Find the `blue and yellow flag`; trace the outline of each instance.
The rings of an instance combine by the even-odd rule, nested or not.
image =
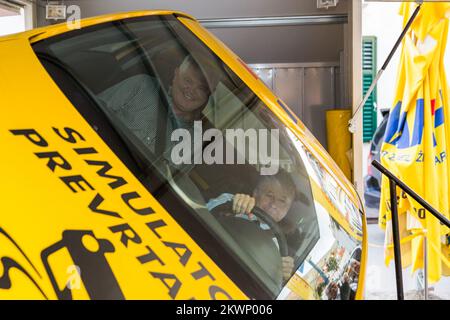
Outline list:
[[[385,166],[439,211],[448,218],[450,205],[449,184],[450,164],[447,157],[450,144],[450,107],[444,65],[444,56],[449,24],[446,13],[450,12],[450,3],[424,3],[418,15],[404,39],[399,67],[395,100],[391,110],[381,151],[381,162]],[[413,271],[423,267],[423,235],[426,230],[427,242],[428,274],[430,283],[438,281],[442,275],[450,275],[450,253],[448,241],[449,230],[415,201],[398,189],[398,208],[402,249],[402,262],[404,267],[411,265]],[[385,250],[386,264],[393,258],[389,181],[383,176],[379,218],[379,226],[386,229]],[[400,11],[406,24],[417,4],[403,3]]]

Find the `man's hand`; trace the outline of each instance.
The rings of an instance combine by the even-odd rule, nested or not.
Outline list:
[[[286,257],[282,257],[282,267],[283,277],[284,281],[285,281],[289,280],[292,274],[294,267],[294,260],[292,257],[288,256]]]
[[[250,217],[248,218],[253,218],[253,214],[251,212],[253,209],[255,205],[255,200],[254,198],[244,194],[236,194],[233,198],[233,210],[234,214],[246,214]]]
[[[346,271],[343,275],[343,283],[350,283],[350,278],[347,272]]]

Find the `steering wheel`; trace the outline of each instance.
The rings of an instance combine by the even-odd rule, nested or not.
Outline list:
[[[274,234],[277,240],[281,257],[285,257],[288,256],[288,246],[287,241],[285,235],[283,231],[276,221],[266,212],[262,209],[256,206],[255,206],[251,212],[262,222],[268,225]],[[225,202],[217,207],[229,206],[229,212],[232,212],[232,206],[230,202]]]
[[[288,256],[288,246],[287,241],[285,235],[283,231],[276,221],[266,212],[262,209],[258,207],[255,206],[252,211],[253,214],[259,219],[263,222],[268,225],[273,232],[276,238],[279,245],[280,254],[283,258],[284,257]]]

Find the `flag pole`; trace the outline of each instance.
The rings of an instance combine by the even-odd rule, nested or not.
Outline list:
[[[423,244],[423,252],[424,258],[423,256],[424,266],[424,300],[428,300],[429,289],[428,288],[428,266],[427,247],[427,229],[423,230],[424,235]]]
[[[348,127],[350,132],[353,133],[355,132],[355,123],[356,117],[372,93],[376,86],[383,73],[386,69],[390,62],[393,56],[401,43],[409,29],[419,12],[422,5],[421,0],[419,3],[396,42],[390,53],[384,63],[382,67],[378,72],[376,76],[364,97],[353,114],[352,118],[349,121]]]

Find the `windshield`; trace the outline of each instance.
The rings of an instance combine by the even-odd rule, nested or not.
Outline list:
[[[175,193],[186,209],[182,214],[190,217],[214,235],[218,242],[230,252],[238,265],[245,270],[274,297],[279,295],[284,285],[298,271],[308,273],[313,265],[323,263],[324,255],[328,257],[338,250],[342,251],[339,261],[359,246],[360,230],[341,230],[336,219],[347,219],[346,225],[361,224],[358,212],[331,178],[297,138],[237,75],[173,16],[154,16],[116,21],[75,31],[36,43],[33,48],[48,70],[55,66],[78,84],[101,111],[120,136],[128,151],[140,166],[139,177],[144,184],[151,176],[158,176],[160,184],[145,184],[156,198],[163,197],[165,192]],[[317,193],[334,200],[331,205],[317,203]],[[332,218],[328,212],[330,205],[340,218]],[[57,83],[62,87],[63,77],[54,77]],[[337,235],[340,231],[346,235],[342,241]],[[319,271],[313,278],[322,279],[323,275]],[[311,254],[314,247],[321,249],[319,253]],[[310,286],[319,286],[319,282],[312,280]],[[314,297],[321,297],[321,293],[314,292]],[[69,99],[73,94],[64,90]]]

